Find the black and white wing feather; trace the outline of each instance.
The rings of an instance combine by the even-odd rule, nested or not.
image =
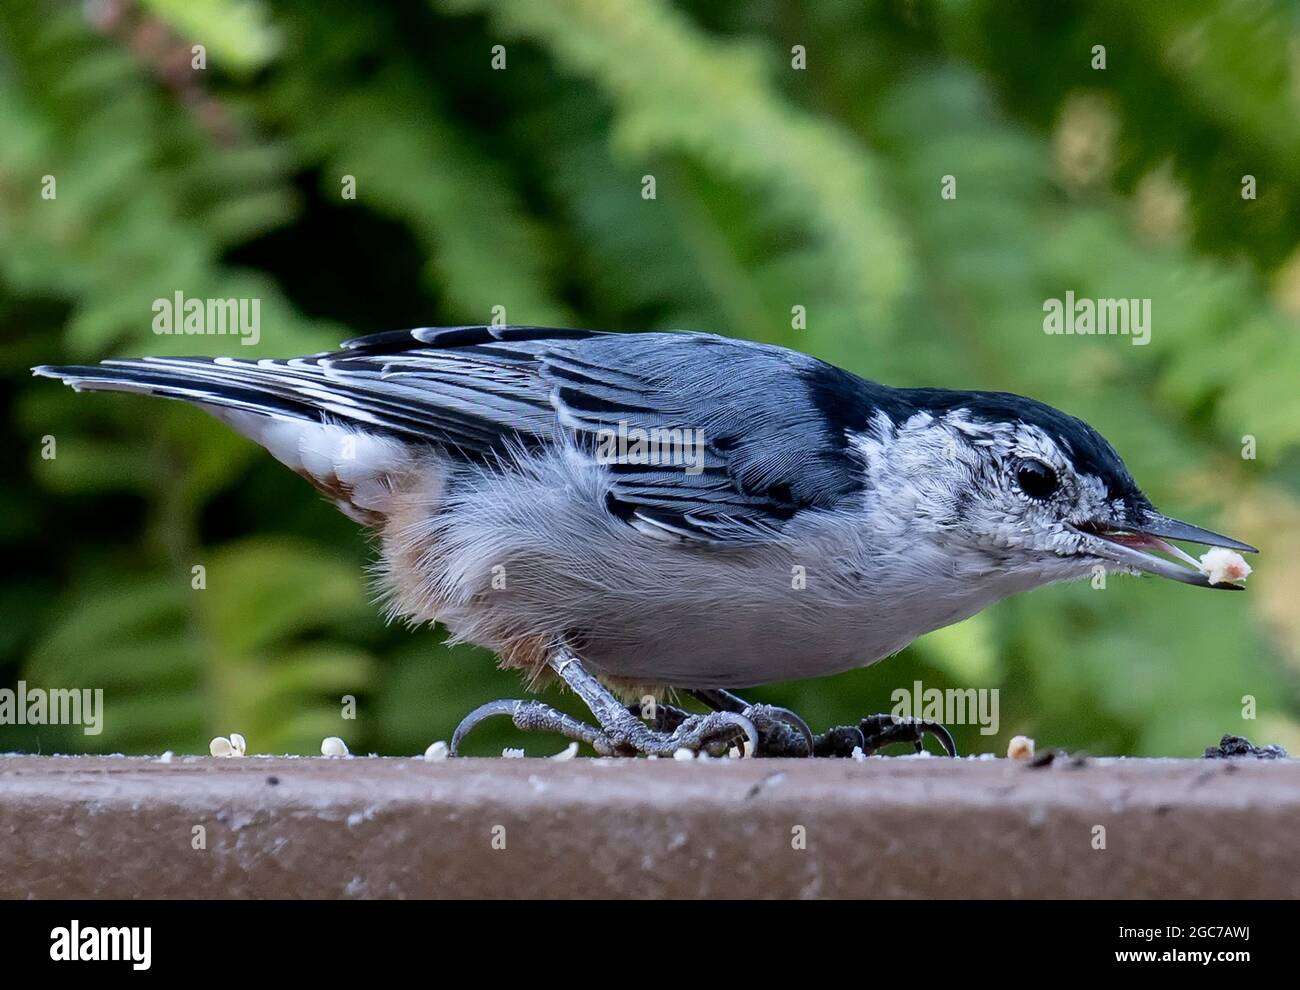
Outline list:
[[[407,444],[437,445],[458,458],[491,461],[512,450],[569,442],[594,454],[603,435],[634,430],[688,430],[700,443],[701,459],[691,465],[612,462],[608,509],[637,528],[708,542],[747,540],[777,531],[801,510],[832,507],[860,489],[860,471],[847,443],[847,428],[862,428],[877,387],[797,352],[703,333],[616,334],[547,328],[470,326],[381,333],[348,341],[339,351],[285,360],[245,360],[230,358],[147,358],[105,361],[101,364],[33,369],[79,389],[138,392],[279,420],[348,426]]]
[[[544,355],[540,371],[551,386],[551,401],[562,423],[589,444],[612,432],[681,430],[701,440],[703,457],[690,472],[679,465],[609,464],[615,480],[607,504],[621,517],[683,537],[726,542],[777,531],[801,510],[832,507],[861,488],[861,469],[848,448],[846,426],[825,388],[852,389],[859,380],[824,363],[789,350],[711,335],[657,333],[616,335],[557,344]]]

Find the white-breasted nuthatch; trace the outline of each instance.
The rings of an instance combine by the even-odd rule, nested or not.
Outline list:
[[[468,326],[381,333],[349,341],[341,351],[285,360],[147,358],[33,370],[79,389],[137,392],[191,401],[259,444],[381,537],[381,585],[390,615],[444,624],[456,640],[481,644],[530,675],[557,674],[584,699],[599,725],[590,725],[533,700],[486,704],[461,724],[452,746],[482,717],[507,714],[520,728],[556,730],[606,753],[723,752],[740,738],[756,752],[840,752],[904,738],[886,717],[816,741],[793,712],[741,703],[728,689],[840,672],[886,658],[925,632],[959,621],[1010,594],[1103,569],[1150,573],[1208,588],[1209,581],[1167,538],[1253,552],[1247,545],[1162,515],[1151,506],[1110,444],[1087,424],[1035,400],[1007,393],[884,387],[789,349],[698,333],[607,333],[527,327]],[[651,726],[607,688],[654,686],[690,691],[717,710],[693,717],[666,705]],[[1152,550],[1176,555],[1193,568],[1151,554]]]

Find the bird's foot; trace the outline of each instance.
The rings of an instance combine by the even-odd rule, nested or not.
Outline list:
[[[880,714],[864,717],[856,726],[835,726],[814,738],[813,755],[829,757],[851,757],[857,748],[865,755],[872,755],[885,746],[896,743],[911,744],[918,753],[923,750],[923,741],[927,735],[935,736],[949,757],[957,757],[957,747],[949,730],[940,723],[923,719],[898,718],[889,714]]]
[[[653,706],[635,703],[626,706],[630,714],[653,726],[655,730],[662,732],[673,732],[684,722],[691,717],[691,713],[680,708],[661,702],[656,702]]]
[[[759,748],[759,733],[753,721],[743,714],[719,711],[694,716],[668,705],[657,705],[654,727],[644,722],[635,712],[622,704],[571,653],[559,652],[549,664],[588,705],[600,726],[591,725],[539,701],[505,700],[487,703],[469,714],[454,731],[450,749],[456,755],[466,734],[487,718],[505,715],[521,730],[553,732],[588,745],[602,756],[673,756],[680,750],[723,757],[735,746],[743,756],[753,755]]]
[[[752,704],[729,692],[721,689],[698,689],[691,692],[695,697],[715,710],[742,715],[752,721],[758,732],[758,743],[754,755],[771,758],[790,757],[806,757],[813,754],[814,736],[807,724],[799,715],[787,708],[764,704]]]
[[[858,748],[866,755],[872,755],[885,746],[895,743],[909,743],[920,753],[926,734],[937,738],[949,757],[958,754],[950,732],[940,723],[924,720],[898,719],[888,714],[867,716],[856,725],[834,727],[815,737],[804,720],[791,710],[781,707],[749,703],[728,691],[717,689],[691,691],[697,699],[717,710],[742,713],[753,721],[759,732],[759,745],[755,754],[764,757],[850,757]]]
[[[652,708],[635,703],[624,707],[634,721],[626,722],[620,717],[617,725],[607,730],[611,738],[617,741],[628,755],[674,755],[681,748],[714,756],[726,755],[735,746],[742,756],[752,755],[759,748],[761,731],[747,713],[714,712],[703,715],[696,715],[663,702],[656,702]]]
[[[741,756],[751,756],[757,751],[759,735],[754,723],[743,715],[724,712],[713,712],[703,715],[690,715],[671,732],[657,731],[636,719],[627,731],[616,729],[612,731],[619,744],[628,755],[639,754],[661,756],[674,756],[681,748],[696,754],[702,752],[712,756],[725,756],[735,748]]]
[[[603,756],[633,756],[638,755],[671,756],[681,749],[716,756],[726,755],[733,747],[740,747],[743,756],[755,752],[759,732],[747,718],[729,713],[710,713],[706,715],[690,715],[677,709],[671,709],[680,719],[658,714],[657,719],[672,726],[669,730],[653,728],[629,711],[627,721],[618,720],[616,725],[598,728],[536,700],[502,700],[488,703],[471,712],[456,728],[450,746],[452,755],[459,755],[460,744],[469,732],[487,718],[507,716],[522,731],[553,732],[587,745]]]
[[[455,729],[450,744],[450,755],[459,755],[460,745],[466,735],[482,722],[492,717],[503,716],[509,717],[515,726],[524,731],[554,732],[568,739],[588,744],[603,754],[611,745],[598,728],[538,701],[517,699],[503,699],[481,705],[466,716]]]
[[[798,714],[778,706],[749,703],[725,690],[692,690],[694,696],[716,710],[704,715],[694,715],[666,703],[657,703],[652,713],[639,705],[623,705],[571,652],[561,647],[547,663],[586,703],[599,725],[588,724],[539,701],[505,700],[488,703],[471,712],[455,730],[450,749],[455,755],[464,736],[484,719],[507,715],[520,730],[553,732],[590,746],[603,756],[674,756],[680,749],[721,757],[736,747],[743,756],[786,757],[850,757],[857,750],[872,756],[884,747],[896,743],[910,744],[921,753],[925,736],[935,736],[949,757],[957,756],[957,747],[948,729],[940,723],[921,719],[901,719],[889,714],[866,716],[857,725],[837,726],[815,736]]]
[[[747,707],[743,712],[757,727],[759,740],[756,755],[769,758],[799,758],[814,755],[815,737],[802,719],[788,709],[764,704],[755,704]]]

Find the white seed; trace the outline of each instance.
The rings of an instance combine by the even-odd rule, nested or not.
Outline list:
[[[685,747],[680,747],[673,752],[673,759],[681,761],[689,761],[695,759],[695,753],[691,750]]]
[[[566,761],[574,759],[578,751],[579,747],[577,741],[571,741],[564,750],[551,756],[550,759],[558,761]]]
[[[1207,577],[1211,586],[1225,583],[1244,582],[1253,570],[1250,566],[1238,553],[1225,548],[1214,547],[1201,556],[1199,562],[1201,570]]]
[[[349,751],[344,741],[339,737],[326,737],[321,744],[321,754],[328,757],[341,757],[349,755]]]
[[[1008,746],[1008,758],[1023,761],[1032,759],[1035,752],[1035,743],[1033,739],[1019,734],[1011,739]]]
[[[502,750],[502,757],[514,759],[525,757],[525,750],[522,748],[512,748],[508,747]]]
[[[209,750],[211,756],[216,757],[229,757],[234,755],[234,750],[230,740],[224,736],[218,736],[210,741]]]
[[[445,741],[439,740],[431,744],[426,750],[424,754],[424,760],[432,762],[446,760],[449,755],[449,746]]]
[[[245,739],[240,733],[232,733],[229,738],[231,746],[234,751],[233,755],[243,757],[246,753],[247,748]]]
[[[169,750],[161,754],[158,759],[160,763],[169,764],[172,762],[174,755],[173,751]]]

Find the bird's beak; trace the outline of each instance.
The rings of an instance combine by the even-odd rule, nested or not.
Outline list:
[[[1211,583],[1196,559],[1166,540],[1171,539],[1251,553],[1258,553],[1255,547],[1222,535],[1164,515],[1152,509],[1141,509],[1132,525],[1117,526],[1111,523],[1082,525],[1076,528],[1087,536],[1098,554],[1139,570],[1193,585],[1228,590],[1242,590],[1241,585],[1229,582]],[[1155,550],[1175,556],[1181,564],[1144,551]]]
[[[1213,547],[1222,547],[1240,552],[1258,553],[1257,548],[1225,536],[1164,515],[1148,509],[1144,514],[1140,526],[1140,531],[1146,535],[1195,543]]]

